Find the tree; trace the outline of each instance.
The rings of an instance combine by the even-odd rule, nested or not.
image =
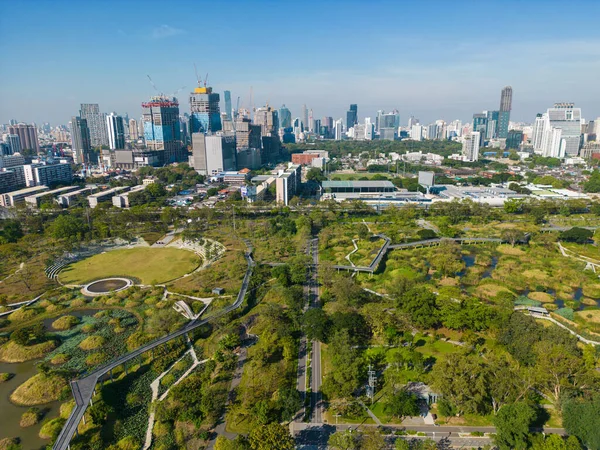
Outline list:
[[[307,181],[314,181],[319,182],[323,181],[327,179],[320,168],[314,167],[312,167],[307,171],[306,176]]]
[[[280,413],[280,421],[290,421],[302,406],[302,400],[298,391],[295,388],[286,387],[279,389],[276,405]]]
[[[583,244],[588,243],[593,236],[594,235],[593,231],[578,227],[574,227],[570,229],[560,233],[559,238],[561,241],[572,242]]]
[[[437,234],[433,230],[429,229],[421,229],[417,231],[417,233],[418,237],[422,240],[426,240],[433,239],[437,238]]]
[[[581,398],[568,400],[563,406],[562,410],[563,416],[563,425],[568,433],[575,436],[580,439],[585,446],[591,449],[596,449],[600,448],[600,395],[596,394],[593,398]]]
[[[254,427],[250,432],[249,436],[250,448],[253,450],[271,450],[275,449],[282,450],[295,450],[295,443],[287,428],[278,423],[270,423],[270,424]]]
[[[499,410],[497,415],[492,419],[496,430],[494,441],[500,450],[526,449],[529,445],[530,437],[529,429],[533,423],[536,417],[536,411],[526,403],[522,402],[518,402],[513,404],[504,406]]]
[[[401,390],[390,397],[385,405],[384,410],[402,421],[405,417],[416,416],[420,413],[417,396],[405,390]]]
[[[585,192],[596,193],[600,192],[600,171],[598,170],[594,170],[591,175],[588,181],[584,183],[583,184],[583,188]]]
[[[322,342],[326,342],[331,323],[325,312],[319,308],[312,308],[307,310],[303,317],[302,322],[303,326],[302,327],[309,341],[316,340]]]
[[[490,400],[489,393],[490,381],[487,375],[485,365],[477,355],[455,353],[447,355],[445,359],[439,361],[435,364],[431,373],[432,387],[442,394],[445,399],[455,405],[458,413],[476,413],[483,414],[489,411]]]
[[[502,240],[510,243],[513,248],[517,242],[522,242],[525,238],[525,234],[521,231],[517,229],[507,229],[502,232]]]
[[[273,277],[277,279],[278,283],[285,287],[289,286],[291,282],[290,273],[290,269],[289,265],[286,264],[282,265],[273,267],[271,272]]]
[[[28,329],[26,328],[20,328],[11,333],[10,337],[11,341],[12,341],[19,345],[24,346],[28,344],[30,339],[30,333]]]
[[[352,432],[350,429],[345,431],[339,431],[331,435],[328,440],[328,446],[334,450],[358,450],[357,434]]]
[[[359,239],[364,240],[368,239],[371,234],[367,225],[363,223],[362,223],[358,225],[358,230],[357,232]]]
[[[401,309],[409,314],[414,325],[423,328],[430,328],[438,326],[439,322],[439,312],[436,306],[436,295],[427,289],[417,286],[406,292],[401,298],[399,303]]]
[[[450,417],[456,415],[456,409],[454,405],[449,401],[446,399],[442,397],[437,402],[438,413],[442,416],[445,417]]]
[[[64,239],[74,241],[81,240],[87,228],[81,219],[71,214],[69,215],[59,215],[54,221],[52,225],[52,236],[57,239]]]
[[[0,243],[13,243],[18,241],[23,235],[21,224],[18,220],[11,219],[7,219],[2,221],[3,228],[0,234]]]
[[[367,429],[361,434],[360,441],[360,450],[381,450],[386,448],[385,438],[380,434],[378,430],[374,429]]]

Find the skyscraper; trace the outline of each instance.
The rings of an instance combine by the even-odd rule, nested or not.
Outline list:
[[[87,120],[78,116],[73,116],[71,120],[71,137],[74,161],[79,164],[90,164],[91,142],[90,131],[87,122]]]
[[[358,123],[357,104],[350,104],[350,107],[346,115],[346,128],[348,129],[352,127],[356,124]]]
[[[160,164],[170,163],[187,159],[187,152],[182,147],[179,122],[179,104],[176,98],[167,97],[162,95],[153,97],[147,102],[142,103],[143,113],[142,119],[143,123],[146,146],[151,150],[156,151],[161,151],[159,159]]]
[[[225,90],[224,93],[225,111],[226,119],[231,121],[232,119],[232,110],[231,97],[231,93],[229,90]]]
[[[109,115],[107,115],[106,120],[107,131],[109,143],[109,148],[112,150],[121,149],[125,149],[125,139],[123,118],[114,112]]]
[[[309,124],[308,123],[308,112],[306,104],[303,104],[302,109],[302,121],[303,131],[307,131],[308,129]]]
[[[21,148],[23,150],[29,150],[33,151],[37,153],[40,150],[36,126],[22,123],[18,124],[9,126],[8,129],[9,134],[18,135],[19,137]]]
[[[502,139],[506,139],[508,134],[508,130],[510,119],[510,114],[512,107],[512,87],[507,86],[502,89],[501,96],[500,107],[499,111],[497,129],[497,134],[498,138]]]
[[[465,159],[465,160],[473,162],[478,161],[479,155],[479,151],[480,133],[475,131],[471,132],[469,136],[466,136],[463,142],[462,153]]]
[[[510,130],[507,136],[505,149],[514,149],[519,150],[520,146],[523,141],[523,130]]]
[[[540,153],[544,156],[562,158],[566,156],[574,156],[578,155],[581,143],[581,108],[575,108],[573,103],[556,103],[553,108],[549,108],[546,113],[541,116],[536,117],[536,121],[534,125],[533,138],[534,151]]]
[[[292,126],[292,116],[290,110],[283,104],[279,110],[279,117],[280,127],[283,128],[288,128]]]
[[[136,120],[132,118],[132,119],[129,120],[129,131],[130,139],[133,140],[137,140],[139,137],[138,129],[138,125]]]
[[[18,134],[9,134],[5,136],[5,141],[8,146],[10,156],[11,155],[15,153],[21,153],[21,142]]]
[[[206,133],[220,131],[222,128],[219,103],[220,97],[218,93],[213,93],[211,87],[197,87],[190,95],[190,108],[191,112],[190,123],[190,129],[191,133],[202,132]]]
[[[104,119],[104,115],[100,113],[99,106],[98,104],[81,104],[80,115],[81,119],[86,119],[90,133],[91,143],[92,146],[108,146],[108,137],[106,123],[106,119]]]

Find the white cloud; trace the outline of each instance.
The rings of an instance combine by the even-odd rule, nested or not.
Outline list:
[[[185,32],[184,30],[172,27],[168,25],[164,24],[153,29],[151,35],[152,39],[161,39],[182,34]]]

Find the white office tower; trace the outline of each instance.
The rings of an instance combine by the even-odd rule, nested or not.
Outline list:
[[[371,123],[371,118],[366,116],[365,121],[365,140],[373,140],[375,132],[375,128],[373,123]]]
[[[353,135],[352,137],[356,140],[365,140],[366,133],[366,129],[365,125],[361,124],[355,124],[353,128]]]
[[[412,116],[411,116],[408,121],[408,128],[412,130],[412,128],[414,125],[418,125],[420,124],[419,119],[415,118]]]
[[[334,132],[335,130],[334,136],[335,140],[342,140],[343,127],[342,123],[342,119],[339,119],[335,121],[334,126]]]
[[[573,103],[556,103],[553,108],[549,108],[546,113],[537,116],[534,126],[532,139],[535,152],[547,157],[561,158],[578,155],[581,144],[581,108],[575,108]]]
[[[411,126],[411,139],[420,141],[423,140],[423,127],[420,125],[416,124]]]
[[[465,160],[473,162],[478,161],[479,155],[479,151],[480,139],[481,137],[480,132],[472,132],[467,136],[465,137],[463,142],[462,153]]]
[[[546,119],[544,114],[537,114],[535,121],[533,125],[533,129],[532,133],[531,140],[533,147],[535,153],[543,153],[543,142],[545,127],[545,123]]]
[[[122,117],[118,115],[114,112],[106,116],[106,120],[109,148],[112,150],[121,149],[125,149],[125,141],[124,122]]]

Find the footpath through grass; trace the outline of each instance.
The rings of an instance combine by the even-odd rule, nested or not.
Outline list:
[[[200,258],[190,251],[174,248],[159,248],[139,247],[135,248],[110,251],[87,258],[70,265],[60,273],[60,281],[66,284],[84,284],[97,279],[117,276],[134,277],[143,284],[154,284],[167,282],[193,271],[200,263]]]

